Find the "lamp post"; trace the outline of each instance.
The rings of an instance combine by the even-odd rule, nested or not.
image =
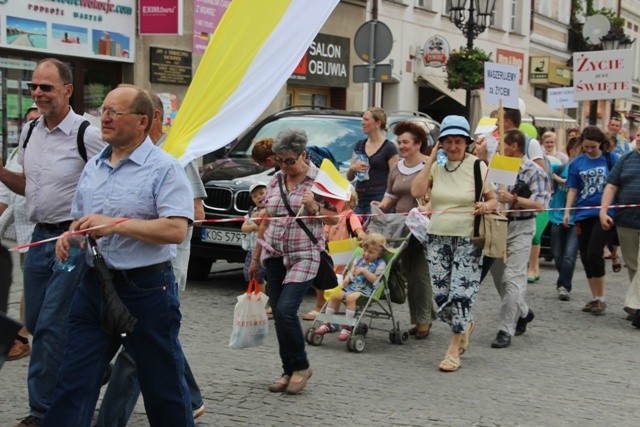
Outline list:
[[[490,26],[490,21],[494,11],[496,0],[470,0],[468,9],[467,6],[467,0],[447,0],[449,8],[449,16],[451,21],[460,29],[467,39],[467,49],[473,49],[473,40]],[[468,120],[470,115],[471,91],[466,88],[465,109],[465,114]]]

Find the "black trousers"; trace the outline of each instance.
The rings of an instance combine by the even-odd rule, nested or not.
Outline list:
[[[12,281],[12,261],[10,253],[4,246],[0,245],[0,313],[7,313],[9,291]]]

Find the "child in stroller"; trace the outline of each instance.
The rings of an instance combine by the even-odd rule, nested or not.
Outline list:
[[[366,234],[362,241],[363,255],[356,258],[350,271],[346,274],[342,285],[343,290],[332,295],[327,305],[326,314],[331,315],[335,314],[344,298],[346,306],[345,316],[348,321],[353,320],[356,312],[356,302],[360,296],[371,296],[374,289],[373,285],[386,269],[386,263],[383,256],[385,250],[386,240],[382,234],[376,233]],[[326,322],[316,329],[315,334],[322,335],[337,330],[332,323]],[[339,341],[347,341],[351,335],[352,327],[344,324],[338,337]]]

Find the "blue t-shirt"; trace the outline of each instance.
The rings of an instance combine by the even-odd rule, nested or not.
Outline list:
[[[369,297],[373,291],[373,283],[368,281],[365,276],[361,274],[354,277],[350,270],[349,273],[350,282],[344,289],[345,293],[360,292]],[[386,267],[386,263],[382,257],[377,258],[367,263],[361,255],[355,259],[354,264],[355,267],[363,267],[369,271],[379,277]]]
[[[616,203],[621,204],[636,204],[640,203],[640,153],[637,149],[622,156],[607,178],[607,182],[618,187],[616,198]],[[615,215],[615,221],[616,225],[637,229],[640,229],[640,208],[621,208],[616,210]]]
[[[567,186],[578,190],[575,207],[600,206],[602,196],[609,172],[607,164],[607,155],[604,154],[595,159],[589,158],[586,154],[582,154],[574,159],[569,166],[569,173],[567,181]],[[574,221],[580,221],[592,217],[599,216],[599,208],[585,209],[575,210],[574,215]],[[609,153],[611,166],[615,165],[619,158],[617,154],[613,153]],[[613,215],[614,209],[609,209],[609,215]]]
[[[549,221],[553,224],[560,224],[563,222],[564,212],[563,208],[565,208],[568,191],[569,189],[566,184],[562,185],[563,184],[554,183],[554,194],[549,206],[551,209],[555,208],[559,208],[562,210],[551,210],[549,213]],[[569,165],[565,165],[553,170],[555,173],[562,178],[566,179],[569,171]],[[570,219],[569,224],[574,225],[574,211],[570,211]],[[561,168],[563,169],[558,174],[558,171]]]

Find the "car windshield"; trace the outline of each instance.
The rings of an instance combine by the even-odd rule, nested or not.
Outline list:
[[[297,128],[302,129],[307,133],[309,146],[325,147],[329,149],[341,166],[348,166],[356,142],[364,137],[361,127],[361,120],[358,116],[352,118],[329,116],[307,116],[303,117],[283,117],[266,124],[247,142],[244,136],[242,142],[235,146],[228,155],[232,157],[241,157],[250,156],[253,146],[253,141],[265,137],[275,138],[280,131],[289,128]]]

